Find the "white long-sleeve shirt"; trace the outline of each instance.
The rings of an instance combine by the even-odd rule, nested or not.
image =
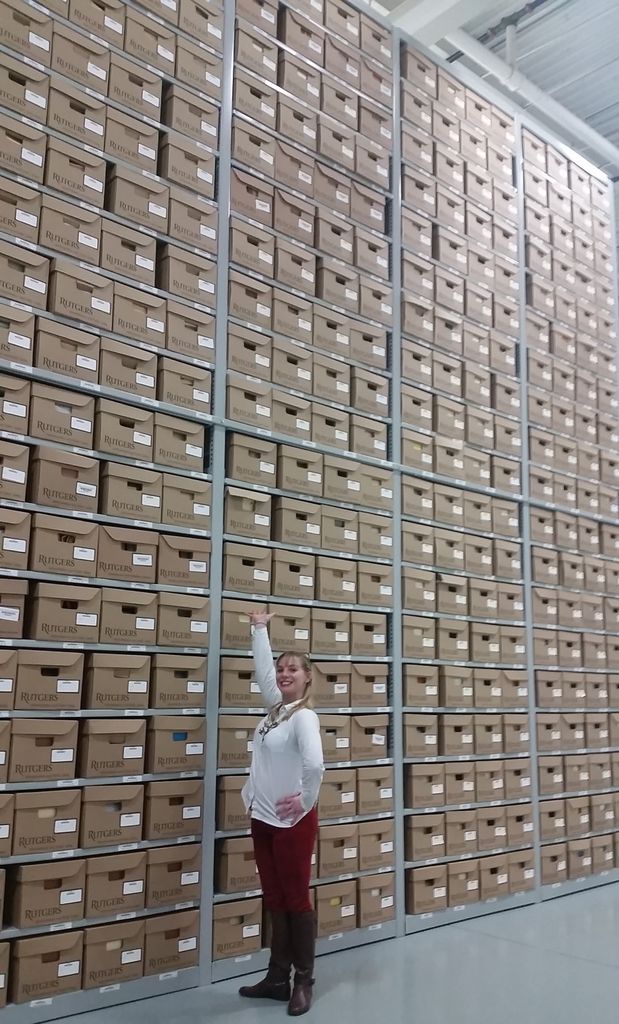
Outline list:
[[[278,724],[263,735],[261,730],[268,720],[266,716],[257,728],[254,735],[252,759],[249,778],[242,792],[245,807],[252,817],[276,827],[290,827],[297,822],[280,820],[277,815],[276,802],[287,795],[299,793],[305,814],[316,804],[324,769],[322,745],[318,715],[310,708],[302,708],[287,718],[297,702],[283,706]],[[281,704],[281,694],[276,684],[275,668],[267,628],[258,627],[253,630],[253,653],[257,680],[267,711]]]

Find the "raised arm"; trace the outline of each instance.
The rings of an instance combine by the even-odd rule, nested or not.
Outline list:
[[[252,628],[252,646],[256,676],[266,708],[270,709],[283,701],[276,683],[276,678],[272,652],[269,639],[267,625],[271,616],[266,613],[255,612],[250,614],[250,620]]]

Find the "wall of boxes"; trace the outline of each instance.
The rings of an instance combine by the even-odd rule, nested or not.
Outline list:
[[[269,940],[241,795],[260,709],[249,653],[248,610],[259,600],[273,612],[273,649],[311,653],[326,761],[313,882],[321,954],[619,878],[619,629],[619,429],[616,392],[615,278],[609,184],[602,175],[487,99],[347,0],[227,0],[50,0],[0,0],[0,780],[0,997],[9,1018],[30,1023],[260,969]]]

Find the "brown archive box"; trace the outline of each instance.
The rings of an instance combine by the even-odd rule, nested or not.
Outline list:
[[[0,499],[21,502],[26,500],[26,486],[30,451],[27,446],[15,444],[10,442],[0,441]]]
[[[13,794],[0,794],[0,856],[7,857],[11,855],[13,840],[13,827],[15,798]]]
[[[8,580],[0,580],[0,636],[4,639],[19,639],[23,637],[24,621],[24,611],[28,589],[28,581]]]
[[[30,433],[35,437],[88,449],[92,446],[95,408],[94,399],[86,395],[34,383],[32,387],[30,417]]]
[[[21,240],[35,244],[38,240],[40,214],[41,208],[41,194],[26,186],[9,181],[4,183],[0,188],[0,229],[7,234],[16,235]]]
[[[155,438],[153,452],[153,460],[160,464],[200,472],[204,470],[204,456],[205,430],[201,424],[161,414],[155,414]]]
[[[0,722],[0,778],[4,784],[7,781],[9,768],[9,752],[11,744],[11,722],[7,719]]]
[[[146,723],[145,719],[127,720],[87,719],[82,726],[79,763],[80,776],[84,778],[99,778],[120,775],[141,775],[144,770]]]
[[[362,760],[380,760],[388,756],[388,735],[389,717],[385,715],[361,716],[351,716],[351,759],[355,761]]]
[[[12,850],[14,855],[73,850],[78,847],[81,794],[80,790],[63,790],[16,793],[14,802],[13,843]],[[1,816],[4,822],[7,814],[12,817],[9,807]]]
[[[217,879],[216,884],[218,892],[227,893],[256,890],[261,887],[254,855],[252,837],[241,837],[222,840],[217,851]]]
[[[78,736],[78,722],[38,719],[21,719],[12,722],[12,731],[11,754],[9,763],[8,780],[12,782],[65,780],[75,778],[76,752]]]
[[[107,917],[118,914],[129,914],[143,909],[145,905],[146,887],[147,853],[142,851],[89,858],[81,864],[85,864],[85,902],[83,918]]]
[[[380,924],[393,919],[395,914],[394,907],[394,874],[381,874],[362,878],[358,880],[358,898],[359,902],[358,917],[358,925],[362,928]]]
[[[156,398],[157,355],[147,351],[142,351],[133,345],[109,339],[103,339],[101,343],[99,381],[101,385],[127,394],[149,398]]]
[[[185,527],[190,531],[197,530],[206,531],[210,525],[212,484],[208,481],[192,479],[169,473],[163,473],[163,495],[161,519],[163,523]]]
[[[152,917],[146,920],[145,925],[146,940],[144,974],[148,975],[184,969],[197,965],[199,954],[199,910],[193,910],[159,917]]]
[[[83,791],[80,836],[80,847],[87,849],[141,841],[143,828],[144,787],[140,785],[88,786]]]
[[[350,653],[351,613],[345,610],[333,609],[313,608],[311,619],[312,653],[334,655],[342,654],[346,655]]]
[[[336,662],[319,662],[313,666],[312,675],[312,695],[315,705],[322,708],[335,708],[350,707],[352,702],[351,695],[351,664]]]
[[[15,702],[14,706],[16,710],[78,710],[81,706],[81,693],[84,668],[84,655],[76,652],[24,650],[19,651],[15,689]]]
[[[84,706],[93,709],[141,708],[148,707],[150,659],[147,655],[124,655],[116,654],[94,654],[90,656],[86,673],[84,689]]]
[[[154,583],[156,578],[158,543],[158,535],[139,530],[101,525],[98,529],[99,533],[98,556],[96,568],[96,577],[128,582]]]
[[[17,868],[12,878],[12,887],[7,922],[18,928],[29,928],[54,925],[63,922],[77,921],[84,918],[84,900],[86,876],[86,862],[82,860],[70,860],[65,862],[22,865]]]
[[[98,266],[99,262],[101,229],[101,218],[99,214],[78,209],[73,205],[44,195],[42,203],[39,237],[41,245],[51,249],[55,252],[73,257],[85,263]]]
[[[155,283],[156,240],[122,224],[104,218],[102,225],[101,246],[101,269],[118,274],[152,287]],[[101,383],[111,387],[117,386],[102,379]]]
[[[222,768],[244,768],[250,766],[254,733],[261,720],[260,716],[243,716],[223,715],[219,717],[218,738],[218,766]]]
[[[238,956],[245,956],[260,950],[262,943],[262,900],[257,898],[217,904],[213,909],[213,956],[215,960]]]
[[[45,134],[37,128],[23,124],[11,117],[3,115],[0,118],[0,166],[39,183],[43,183],[47,138]]]
[[[99,208],[103,206],[106,169],[105,159],[55,138],[49,138],[45,166],[45,185]],[[33,178],[33,170],[30,170],[29,177]]]
[[[199,708],[204,707],[207,672],[207,657],[179,655],[156,655],[153,660],[151,680],[151,706],[158,708],[167,708],[171,710],[180,710],[188,707]]]
[[[47,369],[54,373],[95,383],[99,382],[99,358],[100,342],[97,336],[82,331],[73,329],[48,321],[40,321],[37,330],[37,348],[36,365],[43,369]]]
[[[152,461],[153,449],[154,414],[146,410],[133,408],[101,398],[98,403],[96,418],[94,443],[100,451],[146,461]]]
[[[197,771],[203,769],[206,732],[205,718],[199,717],[188,717],[161,716],[152,718],[149,722],[146,770],[153,773]]]
[[[201,588],[209,588],[209,579],[211,540],[204,538],[194,538],[178,537],[174,535],[162,534],[159,538],[159,549],[157,579],[159,583],[178,587]]]
[[[0,512],[0,568],[15,571],[28,569],[28,556],[30,543],[31,525],[31,518],[29,514],[17,510],[2,508]]]
[[[179,846],[165,847],[148,850],[148,860],[146,905],[150,908],[164,907],[200,898],[200,883],[202,863],[202,847],[198,844],[184,844]]]
[[[242,829],[248,826],[248,816],[241,796],[241,792],[246,780],[244,776],[224,776],[218,779],[217,794],[217,828],[224,831]]]
[[[7,981],[9,969],[10,957],[10,947],[9,943],[0,943],[0,1009],[6,1005],[7,998]]]
[[[18,940],[13,946],[10,979],[10,995],[11,1001],[18,1004],[40,999],[46,999],[80,990],[82,981],[83,931],[75,931],[66,933],[56,933],[46,936]]]
[[[208,646],[209,598],[192,595],[160,593],[159,598],[159,623],[156,643],[166,646],[179,646],[193,648]]]
[[[321,788],[318,807],[318,814],[320,819],[336,818],[355,814],[357,802],[357,782],[356,769],[331,769],[325,774]]]
[[[351,742],[350,738],[351,730],[351,720],[349,715],[320,715],[321,735],[325,762],[347,762],[351,760]]]
[[[347,881],[317,887],[315,897],[316,901],[318,936],[325,937],[331,934],[337,934],[355,929],[357,925],[357,910],[356,887],[355,881]]]
[[[88,928],[84,933],[84,952],[83,987],[86,989],[133,980],[142,977],[145,939],[143,921],[131,921],[111,925]]]
[[[139,645],[156,642],[157,630],[157,616],[158,594],[136,590],[124,590],[112,588],[104,588],[101,593],[100,643],[113,644],[134,644]]]
[[[106,515],[146,522],[161,522],[163,478],[161,473],[136,467],[103,462],[101,484],[101,512]]]
[[[395,860],[394,849],[394,824],[393,819],[379,821],[361,822],[358,827],[359,831],[359,870],[363,871],[393,866]]]
[[[69,452],[40,447],[34,449],[31,475],[29,481],[30,501],[52,507],[84,512],[96,512],[99,477],[99,460]]]
[[[28,432],[29,412],[31,397],[31,387],[30,382],[2,374],[0,378],[0,429],[14,433],[24,434]]]
[[[148,840],[160,840],[202,833],[203,780],[178,780],[170,782],[149,783],[146,788],[144,836]]]
[[[65,260],[55,259],[51,261],[49,298],[48,307],[50,312],[70,318],[108,331],[112,330],[112,308],[114,293],[114,285],[112,281],[97,275],[93,272],[79,268]]]
[[[33,359],[35,328],[35,315],[27,310],[14,309],[3,300],[0,304],[0,357],[26,365],[32,365]]]
[[[0,710],[13,710],[14,704],[18,666],[18,651],[14,650],[5,650],[0,652]]]
[[[358,870],[358,826],[354,824],[345,824],[343,825],[335,825],[321,826],[319,830],[318,851],[318,870],[320,878],[327,878]]]
[[[87,578],[96,576],[99,525],[74,519],[68,519],[55,516],[35,514],[33,518],[33,527],[30,560],[30,570],[43,573],[56,573]]]
[[[45,309],[49,275],[49,258],[27,252],[18,246],[3,242],[0,245],[0,290],[7,299]]]
[[[228,487],[226,491],[225,506],[225,528],[226,532],[234,535],[260,538],[268,541],[271,536],[271,510],[272,500],[269,495],[234,487]]]

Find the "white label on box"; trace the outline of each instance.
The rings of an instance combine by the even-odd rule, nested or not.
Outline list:
[[[18,622],[20,617],[20,612],[19,608],[14,608],[6,606],[0,606],[0,620]]]
[[[190,633],[199,633],[206,634],[208,631],[208,622],[201,620],[191,620],[190,627]]]
[[[249,938],[258,936],[260,933],[260,924],[254,924],[252,925],[245,925],[243,928],[243,938]]]
[[[204,682],[197,680],[188,680],[187,685],[187,693],[193,693],[200,694],[204,693]]]
[[[81,961],[66,962],[62,962],[58,964],[57,973],[58,978],[74,976],[80,974],[81,970]]]
[[[124,895],[130,895],[141,894],[144,890],[144,881],[142,880],[124,881],[122,891]]]
[[[56,686],[57,693],[79,693],[80,682],[79,679],[58,679]]]
[[[186,755],[202,755],[204,751],[204,744],[201,742],[188,742],[185,747]]]
[[[309,640],[309,630],[305,629],[294,629],[294,636],[295,640]]]
[[[122,951],[121,957],[121,961],[122,965],[140,962],[142,959],[142,949],[135,949],[133,950],[128,950]]]
[[[254,569],[253,574],[253,578],[257,581],[264,582],[268,582],[270,575],[268,571],[264,570]]]
[[[148,681],[146,680],[129,679],[127,686],[127,692],[136,694],[141,693],[139,694],[147,693],[148,687]]]
[[[19,209],[16,209],[15,218],[18,223],[22,223],[27,225],[36,227],[38,223],[38,219],[36,215],[31,214],[26,211],[23,211]]]
[[[349,636],[348,632],[340,631],[336,631],[335,636],[335,641],[338,643],[347,643],[349,639]]]
[[[123,747],[123,759],[140,759],[143,755],[143,747],[139,745],[129,745]]]
[[[13,688],[14,680],[10,678],[0,678],[0,693],[8,693],[12,692]]]
[[[80,560],[94,562],[96,553],[95,549],[76,546],[73,549],[73,558],[76,560]]]
[[[91,309],[108,314],[111,312],[111,302],[92,296],[91,299]]]
[[[85,130],[90,132],[100,137],[102,137],[104,133],[104,127],[102,124],[98,123],[87,117],[85,117],[84,122],[84,126]]]
[[[191,938],[181,939],[178,942],[178,953],[194,950],[197,948],[197,937],[189,937]]]
[[[190,885],[194,885],[199,883],[200,875],[199,871],[193,871],[189,872],[181,872],[181,886]]]
[[[60,905],[69,905],[79,903],[83,900],[83,889],[75,889],[71,890],[60,891],[59,898]]]
[[[375,745],[381,745],[381,746],[385,745],[386,738],[383,734],[374,733],[372,736],[372,744]]]
[[[356,847],[352,848],[343,848],[343,859],[352,859],[357,857],[357,852],[358,852]]]
[[[356,588],[355,582],[343,580],[342,583],[342,590],[346,592],[354,592]]]
[[[51,763],[71,763],[74,759],[74,752],[73,748],[56,748],[51,750]]]
[[[346,737],[336,737],[336,749],[347,749],[349,746],[349,739]]]
[[[69,834],[77,831],[77,819],[73,818],[74,819],[57,819],[54,823],[54,834]]]
[[[313,587],[314,582],[313,577],[303,575],[299,575],[299,585],[307,587]]]
[[[151,617],[143,617],[137,616],[135,625],[137,630],[154,630],[155,626],[155,619]]]
[[[24,146],[21,151],[21,158],[23,161],[31,163],[36,166],[41,167],[43,163],[43,157],[39,154],[35,153],[31,151]]]
[[[16,538],[4,537],[2,546],[4,551],[21,552],[26,552],[27,541]]]
[[[431,837],[431,846],[440,846],[444,845],[444,836],[440,834],[439,835],[435,835]]]
[[[122,828],[139,826],[141,823],[141,815],[140,811],[135,813],[125,813],[120,815],[120,827]]]

